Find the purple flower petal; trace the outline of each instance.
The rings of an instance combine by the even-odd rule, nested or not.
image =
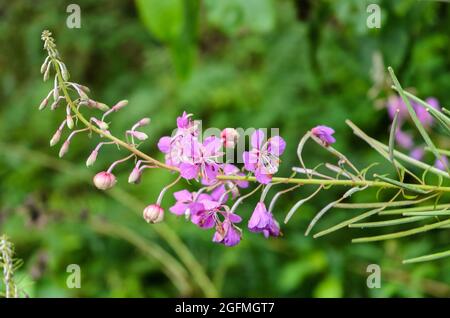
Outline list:
[[[284,151],[286,146],[286,141],[285,143],[284,139],[279,136],[275,136],[271,138],[270,138],[268,142],[268,152],[278,157],[282,155]]]
[[[185,202],[191,202],[193,198],[192,193],[187,190],[180,190],[182,191],[178,191],[173,194],[175,198],[178,201]]]
[[[268,174],[265,174],[260,171],[259,169],[255,171],[255,176],[257,181],[262,184],[266,184],[270,183],[272,179],[272,175]]]
[[[183,163],[179,165],[180,171],[180,173],[182,177],[188,180],[193,179],[198,177],[199,171],[199,167],[196,165],[187,163]]]
[[[161,137],[158,143],[158,147],[160,151],[164,153],[168,153],[170,151],[171,143],[171,138],[167,136]]]
[[[252,134],[251,139],[251,144],[253,148],[260,149],[264,141],[264,137],[265,137],[264,133],[262,130],[258,129]]]

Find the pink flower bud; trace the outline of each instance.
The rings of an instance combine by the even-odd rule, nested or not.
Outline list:
[[[59,152],[59,156],[60,158],[64,156],[68,151],[69,150],[70,142],[69,140],[66,140],[61,147]]]
[[[99,109],[103,111],[105,111],[109,110],[109,106],[106,105],[106,104],[95,101],[91,99],[88,99],[88,106]]]
[[[145,118],[141,119],[138,123],[139,128],[140,127],[148,125],[150,122],[151,121],[150,118]]]
[[[67,115],[66,119],[66,123],[68,128],[71,129],[74,127],[74,122],[71,115]]]
[[[97,158],[98,152],[97,150],[93,150],[92,152],[86,161],[86,166],[88,167],[93,165]]]
[[[130,130],[127,130],[126,133],[133,136],[134,137],[141,141],[143,141],[147,139],[148,137],[148,135],[142,132]]]
[[[141,175],[141,172],[139,168],[138,167],[134,167],[132,171],[129,176],[128,181],[130,183],[135,183],[135,184],[139,183]]]
[[[50,141],[50,146],[52,147],[58,143],[60,139],[61,135],[61,131],[59,128],[54,134]]]
[[[113,110],[117,112],[118,111],[124,107],[128,104],[128,100],[122,100],[117,103],[117,104],[112,107]]]
[[[48,98],[44,98],[44,99],[39,106],[39,110],[43,110],[47,105],[49,100]]]
[[[238,138],[239,138],[239,134],[236,129],[232,128],[224,128],[221,133],[221,137],[224,147],[228,148],[232,148],[234,147],[236,143]]]
[[[157,204],[151,204],[145,208],[143,212],[143,216],[146,222],[149,223],[159,223],[163,221],[164,217],[164,210]]]
[[[93,117],[90,119],[102,130],[107,130],[109,127],[107,123],[103,121],[97,119]]]
[[[110,188],[114,186],[116,182],[116,180],[115,176],[111,173],[106,171],[103,171],[96,174],[93,179],[94,184],[98,189],[105,190]]]

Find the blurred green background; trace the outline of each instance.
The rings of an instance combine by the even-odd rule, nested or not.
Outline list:
[[[119,184],[109,192],[99,192],[90,183],[91,177],[121,155],[112,149],[100,154],[94,167],[87,169],[83,163],[96,142],[85,138],[75,139],[68,154],[62,159],[57,158],[58,149],[50,148],[47,143],[63,116],[62,112],[38,112],[37,107],[50,88],[52,83],[43,83],[39,71],[44,56],[40,35],[45,28],[51,30],[73,80],[91,87],[92,98],[111,104],[126,98],[131,104],[113,118],[113,132],[119,133],[141,117],[151,116],[150,140],[143,149],[162,160],[155,146],[159,137],[170,132],[178,114],[185,110],[202,119],[205,127],[278,127],[288,144],[280,174],[287,175],[291,166],[298,165],[295,150],[300,137],[314,125],[324,124],[335,128],[338,148],[362,167],[378,161],[387,169],[381,158],[355,137],[343,121],[349,118],[372,136],[387,141],[389,120],[382,106],[388,93],[383,75],[386,66],[392,65],[404,86],[415,88],[420,96],[435,96],[444,103],[450,99],[450,3],[434,1],[402,1],[222,0],[118,1],[78,0],[81,10],[81,29],[66,28],[66,6],[74,1],[1,1],[0,6],[0,233],[7,234],[16,245],[17,256],[25,261],[17,276],[30,297],[158,297],[177,296],[399,297],[450,296],[450,259],[412,265],[402,265],[400,260],[444,249],[448,243],[448,231],[437,231],[407,239],[369,244],[350,244],[350,238],[376,232],[348,228],[316,240],[304,236],[305,229],[314,214],[327,202],[336,199],[343,189],[331,189],[302,207],[288,224],[281,226],[285,237],[267,240],[244,229],[244,239],[237,247],[229,248],[211,243],[212,232],[202,230],[168,213],[164,224],[148,225],[141,217],[142,207],[155,201],[161,188],[173,178],[165,171],[148,171],[139,187],[126,182],[131,167],[124,165],[117,169]],[[274,214],[281,222],[292,203],[314,190],[306,187],[281,199]],[[70,264],[80,264],[82,277],[80,290],[66,288],[66,267]],[[380,264],[382,271],[381,289],[368,289],[366,267],[370,263]],[[362,211],[332,210],[317,226],[317,231]],[[368,3],[378,3],[381,8],[381,29],[369,29],[366,25]],[[307,147],[307,156],[311,165],[329,157],[317,147]],[[250,200],[241,206],[239,213],[248,219],[255,203]],[[375,193],[371,192],[354,199],[375,201]],[[169,194],[163,203],[166,210],[174,203]]]

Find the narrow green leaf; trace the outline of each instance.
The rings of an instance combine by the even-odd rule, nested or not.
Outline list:
[[[439,259],[443,258],[448,257],[450,256],[450,250],[445,251],[441,252],[426,255],[414,258],[403,260],[403,264],[415,263],[420,262],[430,261]]]
[[[402,213],[402,215],[407,216],[450,216],[450,211],[444,210],[440,210],[442,211],[426,211],[410,212],[406,212]]]
[[[383,180],[383,181],[397,186],[409,191],[414,192],[420,194],[426,194],[429,192],[410,185],[405,184],[399,181],[386,177],[380,175],[374,174],[374,177]]]
[[[434,144],[430,138],[428,134],[418,118],[413,108],[410,103],[409,99],[406,96],[392,68],[393,67],[388,67],[388,70],[396,88],[406,106],[410,116],[418,130],[425,142],[430,148],[433,153],[437,159],[440,159],[440,156]]]
[[[415,216],[402,218],[398,218],[390,220],[380,221],[362,223],[358,223],[350,224],[349,227],[352,228],[365,228],[382,227],[396,225],[409,223],[418,221],[432,217],[433,216],[427,215],[429,216]]]
[[[430,230],[436,229],[445,225],[450,225],[450,219],[430,224],[404,231],[381,235],[366,237],[357,238],[352,240],[352,243],[362,243],[369,242],[386,240],[399,238],[409,236],[420,233],[426,232]]]
[[[398,120],[399,110],[397,109],[394,116],[391,127],[390,135],[389,140],[389,158],[392,163],[397,171],[398,171],[397,164],[396,166],[394,155],[395,139],[395,135],[397,131],[398,127]]]

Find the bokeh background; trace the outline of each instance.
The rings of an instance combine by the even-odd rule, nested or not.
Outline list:
[[[111,191],[99,192],[91,185],[91,178],[96,172],[104,169],[113,158],[122,156],[111,149],[101,154],[93,168],[86,168],[84,162],[96,142],[85,138],[75,139],[68,154],[62,159],[57,158],[58,149],[48,147],[49,139],[63,117],[63,113],[39,112],[37,107],[52,85],[42,82],[39,69],[45,55],[40,38],[42,30],[51,29],[73,80],[91,87],[93,98],[109,104],[128,98],[131,105],[113,117],[114,131],[118,133],[143,116],[152,116],[149,141],[143,149],[161,159],[155,146],[159,137],[172,131],[177,115],[185,110],[202,119],[205,127],[278,127],[288,144],[280,174],[288,175],[291,167],[298,164],[295,152],[298,141],[307,130],[320,123],[336,128],[337,148],[362,167],[378,161],[382,169],[389,169],[382,159],[354,136],[343,120],[349,118],[371,135],[385,142],[388,138],[389,119],[384,106],[386,97],[391,94],[385,81],[385,68],[391,64],[404,85],[415,89],[420,96],[436,96],[443,104],[450,99],[450,3],[435,1],[342,1],[282,0],[102,1],[94,0],[60,1],[2,0],[0,6],[0,232],[8,235],[15,244],[17,256],[25,262],[17,273],[21,285],[31,297],[165,297],[170,296],[405,297],[448,297],[450,293],[450,259],[404,266],[400,260],[444,249],[448,243],[448,231],[437,231],[407,239],[368,244],[351,244],[351,238],[376,232],[346,228],[317,240],[304,236],[305,229],[314,214],[327,202],[336,199],[343,189],[332,188],[304,206],[283,229],[284,237],[270,240],[244,231],[244,240],[234,249],[211,243],[212,232],[199,230],[195,226],[168,214],[163,224],[149,226],[141,217],[142,208],[155,200],[161,188],[173,178],[168,172],[155,170],[147,173],[138,187],[126,183],[131,166],[121,166],[117,171],[119,182]],[[281,222],[292,203],[314,190],[305,187],[280,199],[275,214]],[[81,6],[81,29],[66,28],[66,6],[73,1]],[[366,267],[370,263],[380,264],[382,271],[381,289],[368,289]],[[363,211],[332,210],[317,226],[322,229]],[[368,3],[378,3],[381,8],[381,29],[369,29],[366,25]],[[82,274],[81,289],[66,288],[68,264],[80,264]],[[306,148],[310,165],[330,158],[317,147]],[[250,200],[241,206],[240,212],[245,218],[251,214],[255,203]],[[370,192],[351,200],[375,200],[375,193]],[[174,203],[169,194],[163,203],[166,209]]]

